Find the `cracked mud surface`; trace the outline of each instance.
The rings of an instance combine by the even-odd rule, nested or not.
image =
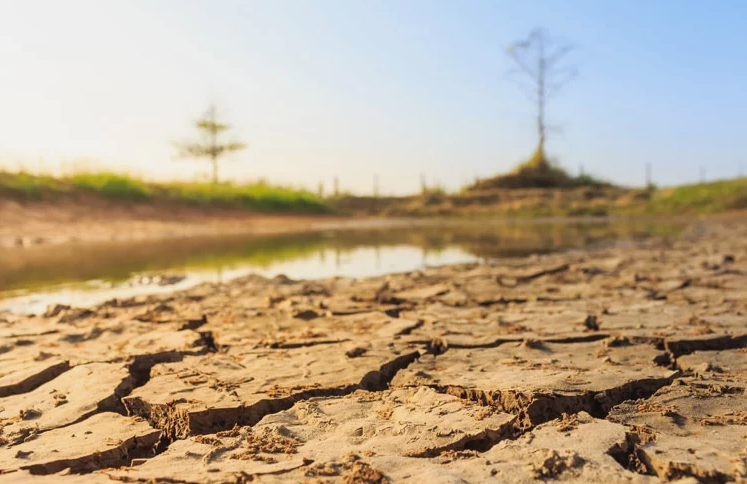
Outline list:
[[[366,279],[335,278],[315,281],[249,277],[223,284],[207,284],[176,294],[111,301],[94,308],[51,307],[43,317],[0,314],[0,483],[51,482],[90,484],[119,482],[208,483],[283,482],[379,483],[396,482],[715,482],[744,482],[747,472],[747,225],[730,220],[701,222],[676,240],[651,239],[631,247],[443,267]]]
[[[659,388],[671,383],[677,372],[655,365],[665,354],[646,344],[629,344],[622,346],[610,346],[610,339],[598,342],[565,344],[553,343],[507,343],[495,348],[469,349],[452,349],[439,356],[423,356],[418,362],[399,372],[392,383],[396,387],[414,387],[427,386],[458,397],[492,406],[519,416],[519,425],[529,427],[560,416],[564,413],[576,413],[583,410],[602,417],[616,404],[629,399],[652,394]]]

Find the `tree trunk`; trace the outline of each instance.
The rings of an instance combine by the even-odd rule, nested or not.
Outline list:
[[[539,45],[539,52],[537,78],[537,91],[538,113],[537,124],[538,122],[539,152],[544,160],[545,132],[545,121],[546,83],[546,63],[544,47],[544,43],[542,40]]]
[[[212,157],[211,159],[212,171],[212,182],[215,186],[219,183],[218,172],[218,162],[217,157]]]

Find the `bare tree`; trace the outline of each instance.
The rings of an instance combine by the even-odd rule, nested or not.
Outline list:
[[[247,147],[244,143],[233,141],[222,143],[218,140],[220,134],[230,130],[231,126],[217,121],[217,111],[215,106],[211,105],[205,114],[194,123],[201,134],[201,140],[182,143],[178,145],[179,150],[181,157],[200,158],[206,158],[210,161],[212,170],[212,183],[217,184],[219,180],[218,171],[218,161],[222,156],[232,152],[243,150]]]
[[[537,126],[539,141],[538,151],[543,155],[547,128],[545,120],[546,104],[569,82],[576,76],[576,68],[572,66],[564,66],[560,63],[573,49],[572,45],[554,46],[548,36],[543,30],[538,29],[531,32],[527,39],[513,44],[508,47],[508,54],[517,66],[509,73],[522,87],[529,90],[530,98],[537,108]]]

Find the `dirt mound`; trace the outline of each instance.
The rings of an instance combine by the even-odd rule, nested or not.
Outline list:
[[[570,175],[563,169],[551,162],[539,147],[532,156],[509,173],[478,181],[466,190],[469,192],[502,189],[545,188],[570,188],[588,186],[609,186],[609,184],[596,180],[589,176],[583,175],[576,177]]]

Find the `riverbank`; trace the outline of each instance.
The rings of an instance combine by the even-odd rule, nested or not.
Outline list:
[[[747,477],[743,453],[747,407],[747,265],[747,225],[734,218],[697,222],[677,238],[654,238],[624,247],[517,258],[489,264],[472,263],[362,279],[334,278],[308,281],[252,276],[163,295],[113,300],[91,308],[50,307],[44,316],[0,316],[0,483],[28,482],[32,474],[64,473],[48,478],[60,483],[149,482],[165,481],[216,482],[301,482],[312,478],[342,483],[537,481],[658,483],[690,478],[686,482],[733,482]]]
[[[300,230],[324,218],[331,210],[316,196],[303,190],[258,183],[245,185],[197,183],[151,183],[132,177],[109,173],[81,173],[61,178],[15,173],[0,172],[0,248],[71,242],[131,241],[243,233],[280,233],[291,230]]]
[[[233,209],[133,202],[128,203],[89,198],[80,200],[19,202],[15,200],[0,200],[0,249],[37,248],[63,244],[70,246],[86,244],[141,242],[195,238],[240,236],[245,235],[274,235],[342,229],[438,225],[439,220],[450,220],[460,223],[470,223],[470,217],[383,217],[354,211],[323,215],[301,214],[266,214]],[[603,221],[604,217],[552,217],[511,220],[507,217],[495,217],[492,221],[519,224]],[[484,223],[484,219],[473,223]],[[355,215],[342,215],[351,212]]]
[[[441,191],[428,191],[424,194],[400,197],[370,197],[348,196],[337,199],[332,205],[337,211],[345,213],[407,217],[421,217],[446,216],[468,218],[485,218],[494,217],[527,219],[553,217],[622,216],[673,216],[680,215],[695,216],[747,209],[747,177],[706,183],[660,188],[633,188],[605,185],[565,188],[492,189],[464,191],[457,193],[448,193]]]
[[[460,219],[530,219],[608,217],[648,217],[699,216],[747,209],[747,178],[655,190],[600,186],[565,189],[505,189],[448,194],[437,192],[401,197],[341,196],[323,199],[304,191],[258,184],[245,186],[196,184],[148,184],[137,179],[110,174],[76,175],[67,179],[0,173],[0,248],[23,247],[71,242],[121,242],[254,233],[261,234],[309,231],[329,225],[376,218],[425,218],[444,217]]]
[[[117,242],[254,233],[258,234],[281,233],[307,230],[320,225],[340,222],[347,219],[342,217],[308,214],[272,214],[252,212],[238,209],[192,206],[178,204],[110,201],[94,197],[72,200],[20,202],[16,200],[0,200],[0,248],[21,247],[77,242]]]
[[[63,202],[83,198],[108,200],[122,203],[139,202],[171,206],[190,206],[237,209],[265,213],[326,213],[329,209],[318,196],[306,190],[270,184],[263,181],[242,184],[228,183],[184,182],[158,183],[127,175],[107,172],[81,172],[58,178],[45,175],[34,175],[26,173],[12,173],[0,171],[0,199],[9,199],[21,201],[42,201]]]

